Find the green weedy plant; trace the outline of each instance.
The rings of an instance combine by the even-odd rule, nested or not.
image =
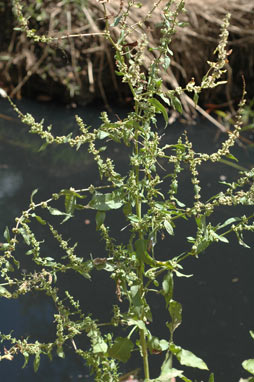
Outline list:
[[[144,380],[148,382],[172,381],[176,378],[190,382],[181,370],[174,368],[174,358],[182,365],[208,370],[204,361],[175,342],[174,333],[182,322],[182,306],[174,297],[174,278],[183,276],[184,260],[190,257],[197,258],[214,242],[228,243],[229,233],[235,233],[240,245],[246,246],[243,237],[244,231],[254,231],[254,214],[232,217],[223,222],[213,223],[212,218],[220,206],[254,205],[254,170],[242,172],[233,183],[223,183],[221,191],[208,200],[203,200],[199,176],[199,167],[206,162],[217,163],[223,158],[236,159],[229,153],[241,130],[242,112],[245,102],[244,95],[240,103],[233,130],[218,150],[210,155],[194,151],[186,133],[173,144],[163,144],[156,128],[158,114],[162,114],[167,126],[168,116],[165,104],[178,110],[182,109],[180,97],[184,91],[192,94],[196,104],[202,89],[212,88],[220,84],[227,56],[226,48],[228,33],[229,15],[223,21],[219,43],[216,49],[217,62],[209,62],[210,68],[199,86],[193,79],[184,88],[162,91],[161,71],[169,68],[171,52],[169,45],[178,24],[178,16],[184,9],[184,1],[169,1],[162,11],[161,38],[156,51],[155,58],[146,74],[142,69],[142,61],[149,46],[145,32],[145,24],[161,1],[156,2],[151,10],[138,25],[130,25],[127,20],[130,9],[138,4],[133,0],[129,0],[127,5],[110,25],[107,2],[101,1],[105,18],[104,36],[114,49],[117,73],[130,88],[134,102],[134,109],[122,121],[112,122],[106,112],[101,113],[102,124],[95,130],[76,115],[76,121],[80,130],[80,135],[54,136],[50,126],[44,128],[43,121],[37,123],[32,115],[23,113],[10,101],[23,123],[29,127],[29,132],[40,136],[46,144],[66,144],[77,150],[86,146],[97,164],[101,180],[101,186],[89,185],[82,189],[67,188],[55,193],[48,200],[36,202],[34,198],[37,190],[32,193],[30,205],[16,220],[15,227],[4,232],[6,242],[2,244],[0,293],[2,297],[15,299],[34,290],[42,292],[52,299],[57,312],[54,316],[56,332],[54,341],[49,343],[31,342],[28,338],[18,339],[11,334],[1,334],[1,339],[10,344],[0,359],[12,359],[18,354],[23,354],[26,365],[32,355],[34,360],[34,371],[38,370],[41,356],[46,355],[51,359],[54,353],[63,358],[65,342],[72,342],[75,353],[86,361],[95,377],[95,381],[115,382],[119,380],[118,362],[126,362],[134,352],[139,354],[143,362]],[[84,276],[84,283],[92,278],[93,271],[105,270],[115,282],[112,298],[117,293],[118,303],[112,306],[112,318],[110,322],[103,323],[82,311],[80,304],[67,290],[62,294],[58,288],[58,276],[62,273],[73,271]],[[62,223],[75,217],[76,210],[82,211],[93,210],[96,222],[96,228],[105,244],[105,255],[101,258],[85,258],[79,255],[78,243],[73,244],[61,234],[61,224],[58,228],[55,222],[58,217]],[[178,222],[182,219],[196,223],[196,235],[185,238],[190,248],[184,253],[175,253],[165,261],[161,260],[156,247],[160,235],[166,235],[165,241],[170,242],[172,235],[177,234]],[[168,338],[160,339],[151,332],[148,325],[152,320],[152,308],[147,301],[147,295],[152,293],[163,296],[169,315],[169,321],[161,324],[168,328]],[[123,175],[116,171],[115,164],[107,150],[108,140],[130,148],[128,173]],[[41,250],[42,243],[37,237],[35,229],[37,223],[50,233],[63,252],[62,258],[46,257]],[[110,234],[110,211],[119,209],[123,212],[122,226],[127,226],[129,240],[121,243]],[[181,190],[178,186],[182,170],[189,170],[194,200],[186,206],[181,198]],[[26,254],[32,259],[35,268],[23,275],[14,250],[25,244],[27,248]],[[28,23],[23,17],[21,3],[17,0],[12,1],[22,29],[36,41],[52,42],[29,30]],[[149,353],[164,352],[164,360],[157,378],[151,380],[149,366]],[[140,31],[140,38],[132,46],[125,42],[134,29]],[[90,348],[79,347],[77,337],[85,335],[90,341]],[[121,33],[116,41],[113,37],[112,30],[118,23],[121,27]],[[242,365],[253,374],[254,359]],[[158,168],[162,162],[169,167],[162,175]],[[115,337],[115,328],[122,328],[122,336]],[[128,304],[127,310],[122,310],[122,300]],[[214,382],[214,376],[210,373],[209,382]],[[55,218],[53,225],[51,215]]]

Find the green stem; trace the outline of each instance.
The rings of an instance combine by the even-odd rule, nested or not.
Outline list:
[[[145,330],[141,328],[139,331],[140,343],[142,351],[143,364],[144,372],[144,378],[145,376],[144,382],[148,382],[150,379],[149,367],[148,354],[147,344]],[[142,301],[144,298],[144,286],[143,273],[144,263],[140,258],[140,263],[139,267],[138,274],[142,287],[140,292]],[[140,220],[142,216],[142,202],[139,195],[137,193],[135,202],[136,206],[136,214]],[[139,153],[138,138],[139,133],[136,127],[135,136],[135,142],[134,147],[135,153],[138,157]],[[139,166],[135,166],[136,184],[138,188],[139,182]],[[135,107],[137,116],[139,114],[137,101]],[[139,238],[143,240],[143,233],[139,231]],[[144,306],[141,319],[144,321]]]
[[[144,375],[145,377],[144,382],[149,382],[150,378],[149,367],[148,355],[147,346],[145,335],[145,333],[143,329],[140,329],[139,334],[140,338],[140,342],[142,350],[143,363],[144,371]]]

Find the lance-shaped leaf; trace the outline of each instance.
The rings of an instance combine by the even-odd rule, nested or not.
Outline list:
[[[99,228],[104,222],[106,215],[107,214],[103,211],[97,211],[95,219],[96,221],[96,229],[100,229]]]
[[[10,237],[10,232],[8,226],[6,226],[5,230],[3,236],[4,234],[4,238],[8,241],[6,242],[10,242],[11,238]]]
[[[162,293],[164,296],[166,303],[167,308],[173,296],[173,290],[174,284],[173,279],[173,275],[172,271],[169,271],[164,277],[162,283]]]
[[[200,358],[195,355],[191,352],[180,347],[181,346],[177,346],[171,342],[170,346],[170,350],[176,357],[180,363],[182,365],[197,368],[204,370],[208,370],[208,368],[204,361]]]
[[[171,318],[171,322],[167,324],[168,327],[171,333],[172,334],[181,323],[182,321],[182,305],[178,302],[174,300],[170,300],[169,305],[169,311]]]
[[[75,209],[76,203],[76,197],[74,193],[70,191],[69,192],[65,194],[65,209],[66,213],[72,215]]]
[[[163,105],[155,98],[150,98],[148,101],[154,106],[157,113],[161,113],[162,114],[164,119],[167,125],[168,123],[168,115],[167,111]]]
[[[178,111],[178,112],[182,114],[183,112],[183,110],[181,102],[178,97],[174,96],[176,95],[169,94],[173,108]]]
[[[164,226],[167,231],[170,235],[174,235],[174,232],[172,224],[167,220],[164,220]]]
[[[40,362],[40,353],[36,353],[33,364],[34,372],[37,372],[39,368]]]

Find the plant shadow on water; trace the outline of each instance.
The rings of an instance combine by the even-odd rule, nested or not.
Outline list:
[[[176,338],[184,348],[190,348],[207,360],[209,368],[215,372],[216,382],[238,381],[243,374],[240,363],[253,352],[253,343],[247,332],[253,328],[253,306],[254,292],[252,287],[254,258],[252,251],[238,246],[232,237],[231,244],[214,244],[200,256],[199,260],[191,258],[186,263],[185,272],[194,275],[191,279],[180,278],[176,282],[176,299],[183,304],[183,323],[176,333]],[[39,188],[40,199],[49,197],[51,193],[62,188],[88,186],[98,178],[95,166],[85,152],[70,153],[71,149],[65,149],[54,156],[53,149],[48,153],[47,148],[41,155],[40,159],[35,161],[33,151],[41,147],[39,141],[28,140],[29,148],[15,145],[14,137],[19,135],[18,129],[23,127],[15,122],[1,121],[0,128],[5,134],[0,145],[0,204],[2,215],[0,228],[3,233],[6,224],[13,226],[14,218],[28,205],[30,196],[34,189]],[[54,334],[54,307],[47,297],[41,294],[31,293],[17,300],[0,299],[1,309],[0,326],[2,333],[9,333],[13,328],[15,337],[22,335],[42,341],[50,340]],[[54,357],[54,363],[43,357],[38,373],[34,373],[31,359],[26,368],[20,369],[25,359],[20,356],[11,363],[7,361],[2,362],[0,368],[1,379],[14,382],[35,381],[92,381],[84,364],[73,352],[73,344],[69,343],[65,351],[65,358]],[[93,316],[107,320],[112,307],[112,295],[116,294],[113,281],[109,279],[106,272],[102,271],[92,275],[95,283],[73,274],[64,275],[59,284],[69,289],[70,293],[79,299],[82,307],[86,313],[91,312]],[[77,213],[77,219],[62,226],[62,231],[64,236],[78,242],[78,253],[86,258],[93,257],[104,257],[104,248],[95,229],[94,213],[86,211]],[[96,108],[91,108],[76,110],[66,110],[55,105],[45,105],[24,101],[21,106],[39,119],[46,115],[49,123],[53,123],[56,129],[72,129],[75,123],[73,114],[79,114],[89,124],[93,126],[100,123],[98,117],[100,111]],[[201,175],[201,180],[207,191],[206,198],[215,193],[219,180],[232,180],[237,173],[236,169],[223,164],[211,165],[206,164]],[[205,121],[199,121],[197,125],[187,128],[189,137],[195,147],[204,152],[211,152],[220,142],[213,143],[215,132]],[[182,240],[182,236],[191,235],[192,228],[184,222],[177,226],[176,234],[168,245],[168,241],[161,238],[157,246],[161,254],[161,260],[165,260],[184,251],[186,243]],[[153,311],[153,325],[159,337],[168,337],[160,324],[162,317],[165,321],[169,320],[167,311],[161,309],[161,296],[150,297]],[[121,231],[118,212],[111,213],[105,218],[111,220],[113,236],[124,240],[126,230]],[[186,126],[177,124],[165,131],[164,140],[168,143],[175,142]],[[117,157],[120,171],[126,171],[126,157],[128,152],[117,151],[112,144],[113,156]],[[249,167],[252,158],[236,147],[236,155],[243,166]],[[189,193],[189,179],[183,175],[181,188],[185,194],[183,198],[187,201],[193,197]],[[151,370],[158,370],[162,361],[161,354],[150,355],[151,361]],[[140,368],[138,357],[134,357],[127,363],[125,371]],[[49,243],[43,249],[48,256],[57,256],[58,249]],[[0,111],[15,116],[8,103],[1,100]],[[206,378],[204,372],[195,370],[191,373],[193,378],[199,381]],[[223,208],[215,218],[227,219],[227,208]],[[23,271],[30,266],[28,257],[19,252],[19,256],[24,256]],[[239,215],[239,209],[235,210],[235,216]],[[6,129],[10,135],[6,136]],[[187,225],[190,232],[186,232]],[[119,115],[125,112],[120,110]],[[155,378],[157,373],[152,373]],[[61,133],[69,133],[65,130]]]

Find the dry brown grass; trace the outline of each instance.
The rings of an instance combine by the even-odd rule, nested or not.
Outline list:
[[[213,52],[216,46],[222,20],[229,11],[232,15],[231,19],[229,49],[233,50],[229,58],[228,71],[228,84],[226,88],[218,87],[214,93],[206,93],[202,103],[220,102],[232,104],[238,100],[241,95],[242,84],[240,74],[244,73],[250,98],[254,96],[252,84],[254,80],[254,2],[249,0],[186,0],[186,13],[181,16],[182,20],[189,24],[184,28],[178,28],[171,46],[174,55],[171,66],[168,70],[162,74],[166,87],[171,88],[184,84],[193,77],[199,82],[208,68],[206,60],[213,60]],[[12,95],[20,94],[21,86],[27,84],[31,77],[37,88],[37,93],[45,94],[47,88],[52,97],[63,94],[63,87],[78,100],[86,103],[99,96],[105,100],[114,93],[124,100],[128,95],[122,87],[114,73],[114,63],[113,52],[102,37],[98,36],[91,38],[86,37],[60,40],[59,44],[45,52],[45,46],[35,47],[22,34],[11,36],[8,52],[10,58],[8,62],[0,63],[2,72],[10,81],[16,77],[17,87],[12,86]],[[72,2],[68,9],[64,7],[63,2],[56,3],[51,0],[47,0],[48,20],[39,25],[39,33],[60,37],[65,34],[98,33],[103,29],[103,14],[102,5],[95,0],[88,0],[88,7],[77,10]],[[140,33],[146,33],[150,47],[155,47],[158,43],[160,35],[159,30],[156,26],[160,21],[161,9],[166,0],[162,0],[160,5],[142,27],[137,27],[137,23],[151,10],[153,1],[143,0],[144,6],[140,9],[134,8],[129,17],[129,22],[135,27],[132,35],[128,36],[127,40],[131,42],[140,37]],[[109,0],[106,4],[111,20],[122,11],[120,0]],[[148,68],[157,51],[147,51],[144,62],[144,69]],[[186,111],[190,102],[186,98],[184,102]],[[114,32],[117,36],[121,31],[116,27]],[[29,58],[33,61],[37,65],[30,65]],[[126,1],[121,2],[126,5]]]

